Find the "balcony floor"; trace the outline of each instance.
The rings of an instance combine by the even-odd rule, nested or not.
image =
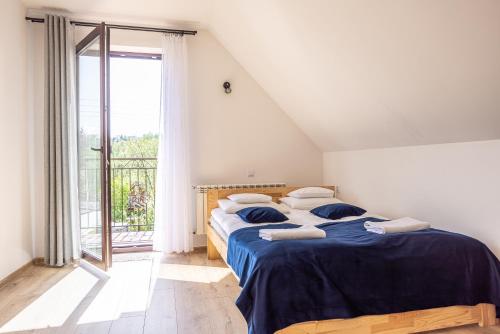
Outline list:
[[[134,232],[128,231],[130,232],[112,232],[112,241],[113,253],[125,252],[132,251],[135,249],[143,251],[146,250],[151,250],[153,243],[153,239],[154,231],[146,231]],[[87,245],[100,245],[101,241],[100,235],[90,233],[86,235],[82,235],[82,244]]]
[[[112,232],[112,242],[113,248],[125,247],[136,246],[152,246],[153,240],[154,231],[141,231],[137,232]]]

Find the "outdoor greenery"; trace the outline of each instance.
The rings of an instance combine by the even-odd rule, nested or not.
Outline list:
[[[112,143],[112,173],[111,177],[112,207],[112,222],[115,227],[122,226],[130,231],[146,231],[153,230],[154,220],[154,208],[156,173],[156,162],[158,146],[158,134],[147,134],[140,137],[135,137],[121,136],[113,138]]]
[[[111,198],[112,222],[114,229],[121,229],[129,231],[148,231],[153,230],[154,220],[154,206],[158,142],[159,136],[155,134],[146,134],[142,136],[120,136],[112,138],[111,171]],[[92,212],[100,209],[100,192],[101,186],[99,181],[100,165],[99,153],[90,149],[92,147],[99,147],[100,143],[99,137],[95,135],[86,135],[80,132],[79,143],[80,165],[80,199],[82,212]]]
[[[130,136],[117,136],[112,139],[112,158],[157,158],[158,142],[159,137],[158,134],[146,134],[140,137]]]

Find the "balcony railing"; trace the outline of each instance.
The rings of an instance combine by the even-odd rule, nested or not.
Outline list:
[[[111,158],[111,198],[112,220],[112,228],[113,232],[129,232],[154,231],[155,186],[157,162],[156,158]]]
[[[111,222],[113,251],[120,249],[130,249],[136,247],[151,246],[153,241],[156,173],[157,163],[156,158],[111,158]],[[100,254],[102,228],[101,229],[100,192],[100,184],[98,175],[100,174],[100,160],[92,159],[85,159],[84,164],[80,165],[80,223],[82,248],[88,251],[95,250],[96,254]]]

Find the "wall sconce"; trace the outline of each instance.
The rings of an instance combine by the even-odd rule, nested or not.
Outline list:
[[[227,81],[223,83],[223,87],[225,91],[226,94],[230,94],[232,91],[230,82],[227,82]]]

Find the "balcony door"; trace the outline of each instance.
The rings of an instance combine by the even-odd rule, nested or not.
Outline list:
[[[109,61],[109,29],[102,23],[86,36],[76,47],[77,97],[78,122],[79,132],[78,138],[79,178],[80,237],[82,256],[106,271],[111,265],[111,253],[109,183],[109,159],[110,155],[108,102],[109,96],[107,69]]]

